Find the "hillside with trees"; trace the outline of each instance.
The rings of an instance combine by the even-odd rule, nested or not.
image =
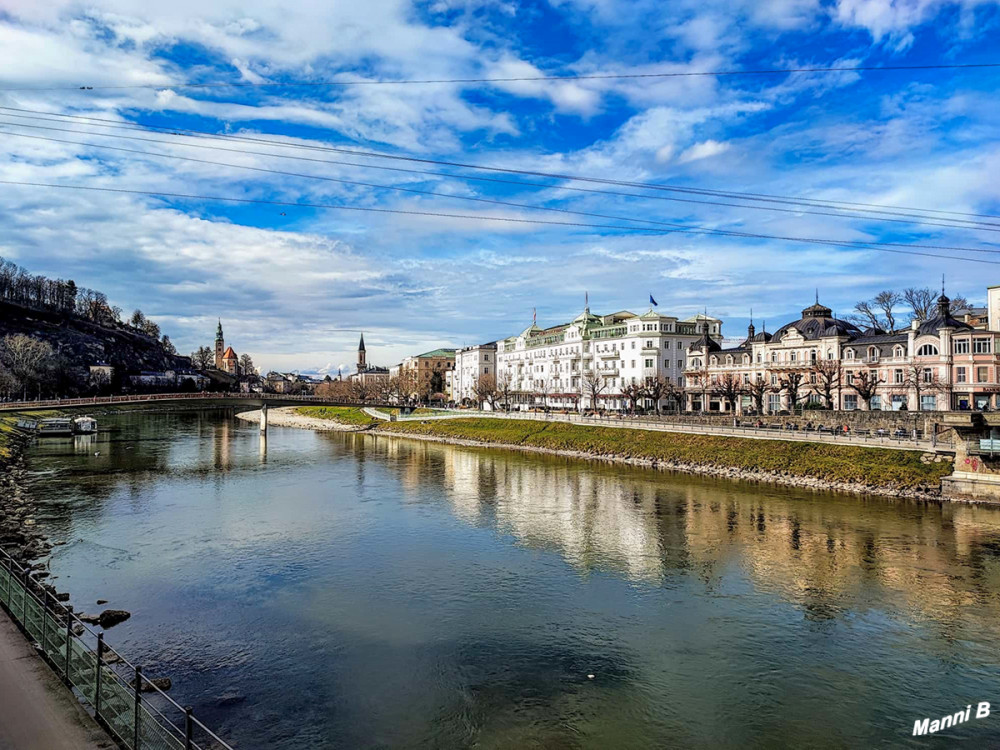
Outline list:
[[[102,363],[114,366],[118,381],[125,373],[190,367],[189,359],[178,356],[168,337],[161,334],[159,326],[137,309],[124,321],[122,309],[111,304],[102,292],[78,286],[72,280],[52,279],[32,273],[0,257],[0,398],[13,399],[60,396],[64,397],[94,392],[95,386],[90,379],[90,366]],[[100,384],[106,390],[119,390],[120,382]]]

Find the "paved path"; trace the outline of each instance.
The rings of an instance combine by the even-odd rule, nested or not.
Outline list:
[[[73,695],[56,676],[4,612],[0,611],[0,750],[95,750],[99,748],[110,750],[116,748],[107,735],[84,710]]]

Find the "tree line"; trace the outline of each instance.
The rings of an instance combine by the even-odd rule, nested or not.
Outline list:
[[[860,326],[873,328],[890,332],[909,325],[912,320],[923,322],[935,314],[939,293],[928,287],[909,287],[900,292],[893,290],[883,290],[870,299],[857,302],[847,320]],[[953,314],[957,311],[969,308],[970,304],[964,296],[956,296],[950,300],[949,312]]]

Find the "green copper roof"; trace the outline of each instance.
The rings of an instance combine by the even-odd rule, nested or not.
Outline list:
[[[440,348],[416,356],[419,358],[442,358],[440,357],[454,358],[456,350],[454,349],[449,349]]]

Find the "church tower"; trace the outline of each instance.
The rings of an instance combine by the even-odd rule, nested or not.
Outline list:
[[[219,319],[216,335],[215,344],[215,368],[219,370],[223,370],[225,366],[223,360],[225,350],[223,330],[221,324],[221,319]]]
[[[366,368],[366,349],[362,332],[360,339],[357,356],[357,371],[362,373]]]

